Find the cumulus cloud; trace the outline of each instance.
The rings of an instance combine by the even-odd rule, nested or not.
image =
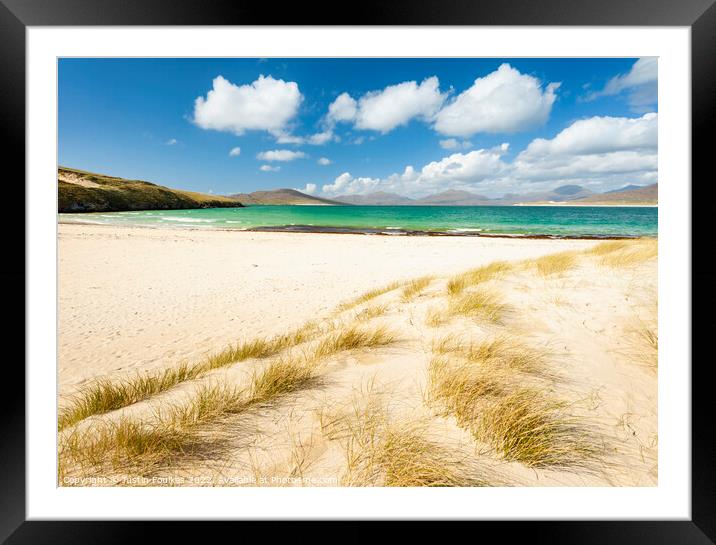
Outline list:
[[[473,145],[471,142],[466,140],[460,141],[454,138],[450,138],[448,139],[440,140],[439,143],[442,148],[448,150],[463,148],[469,148]]]
[[[340,122],[352,122],[356,128],[384,133],[390,132],[397,127],[406,124],[413,119],[431,120],[442,105],[446,96],[439,91],[439,79],[434,76],[425,79],[419,84],[415,81],[409,81],[385,87],[381,90],[368,92],[356,101],[347,93],[340,94],[329,106],[326,123],[331,127]]]
[[[357,103],[349,94],[344,92],[335,99],[329,106],[327,117],[328,121],[332,123],[352,121],[355,117],[357,112]]]
[[[600,153],[623,150],[634,150],[647,149],[656,150],[658,134],[658,113],[648,113],[638,118],[610,117],[594,117],[577,121],[563,130],[551,139],[538,138],[532,141],[521,155],[527,157],[543,155],[588,154]]]
[[[317,163],[322,166],[326,166],[331,164],[331,160],[325,157],[322,157],[318,159]]]
[[[658,114],[649,113],[637,118],[611,117],[594,117],[574,122],[551,139],[535,139],[516,158],[513,165],[513,175],[518,178],[534,180],[578,178],[597,179],[607,174],[629,174],[640,175],[657,172]]]
[[[241,148],[239,147],[234,147],[230,150],[229,155],[230,157],[234,157],[239,156],[241,152]]]
[[[426,164],[419,170],[407,165],[402,173],[395,173],[383,178],[355,177],[346,171],[332,182],[322,186],[322,192],[328,196],[343,194],[363,194],[378,191],[389,191],[412,197],[418,197],[451,189],[458,189],[481,193],[490,196],[500,196],[506,193],[524,193],[536,190],[551,189],[564,184],[579,184],[597,191],[603,191],[624,186],[628,183],[647,184],[656,182],[658,177],[657,142],[658,114],[650,113],[637,118],[597,117],[576,121],[550,139],[536,138],[510,162],[506,159],[510,146],[506,142],[492,148],[454,153]]]
[[[260,171],[265,172],[276,172],[280,171],[281,167],[280,166],[262,165],[260,167]]]
[[[501,152],[481,149],[466,153],[456,153],[437,161],[426,164],[419,172],[411,166],[407,166],[401,174],[394,174],[384,179],[361,177],[354,177],[347,172],[337,177],[333,183],[324,185],[321,190],[327,195],[350,194],[363,194],[378,190],[396,192],[411,196],[420,195],[452,188],[472,185],[480,182],[491,176],[499,176],[508,166],[501,160]]]
[[[367,129],[386,133],[401,125],[408,123],[412,118],[419,118],[425,120],[431,119],[443,104],[445,97],[440,91],[438,78],[434,76],[426,79],[419,85],[414,81],[405,82],[387,87],[381,91],[370,92],[360,98],[355,120],[355,126],[360,129]]]
[[[658,99],[658,57],[645,57],[637,60],[628,73],[615,76],[608,81],[603,90],[592,93],[585,98],[589,101],[604,96],[611,96],[619,94],[625,91],[629,93],[628,100],[632,110],[639,112],[652,110]]]
[[[345,172],[337,177],[332,184],[325,184],[322,188],[323,193],[329,195],[344,195],[363,194],[376,190],[377,186],[381,183],[381,179],[371,178],[354,178],[349,172]]]
[[[307,183],[304,188],[294,188],[294,189],[303,193],[310,194],[314,194],[317,190],[317,185],[313,183]]]
[[[176,145],[178,142],[178,140],[174,138],[171,138],[165,142],[165,145],[170,146]]]
[[[213,88],[206,94],[195,99],[193,122],[201,128],[229,132],[240,135],[249,130],[262,130],[277,134],[283,132],[296,115],[303,98],[296,83],[261,75],[253,83],[242,85],[235,85],[220,75],[213,80]]]
[[[306,157],[305,153],[300,151],[284,150],[271,150],[258,153],[257,158],[264,161],[276,161],[285,162]]]
[[[438,132],[447,136],[467,137],[481,132],[488,133],[513,133],[541,125],[547,121],[560,83],[549,83],[543,90],[541,81],[533,76],[522,74],[505,62],[495,71],[482,78],[477,78],[471,87],[460,94],[452,100],[437,114],[434,126]]]

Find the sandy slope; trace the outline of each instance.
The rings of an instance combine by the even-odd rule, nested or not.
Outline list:
[[[447,238],[275,233],[150,229],[63,224],[59,225],[59,380],[61,394],[90,378],[130,370],[144,370],[196,357],[237,340],[281,332],[329,312],[339,303],[369,289],[395,280],[430,274],[450,274],[499,259],[520,259],[567,249],[593,246],[591,241],[518,240],[451,237]]]
[[[195,358],[235,340],[280,332],[309,320],[332,317],[351,322],[365,306],[384,305],[386,313],[365,323],[386,325],[398,334],[398,342],[386,347],[341,353],[322,363],[317,383],[208,429],[207,439],[220,437],[220,447],[198,460],[184,461],[154,474],[161,484],[219,485],[250,484],[265,477],[267,486],[299,484],[325,485],[348,484],[345,428],[356,409],[375,402],[389,422],[419,427],[425,437],[465,464],[465,471],[491,484],[545,486],[654,486],[657,482],[657,408],[656,372],[638,335],[642,326],[656,329],[656,259],[621,268],[606,267],[594,256],[580,255],[575,269],[543,277],[530,265],[520,265],[503,277],[488,281],[485,286],[497,293],[508,309],[501,325],[458,316],[434,328],[425,322],[428,311],[445,306],[448,276],[499,259],[516,261],[562,250],[591,248],[595,242],[454,238],[422,238],[147,230],[64,225],[60,226],[60,382],[63,393],[72,392],[93,376],[126,376],[127,369],[142,370],[175,364],[183,358]],[[477,342],[507,333],[546,355],[554,377],[534,384],[548,395],[568,402],[570,412],[602,447],[598,460],[584,468],[532,468],[506,459],[476,439],[454,419],[426,403],[426,379],[433,341],[451,334]],[[153,407],[185,401],[204,383],[243,385],[269,363],[250,359],[101,418],[111,419],[120,414],[136,419],[151,418]],[[389,281],[427,275],[436,276],[425,290],[412,301],[402,301],[400,288],[363,305],[336,313],[336,304]],[[377,484],[363,477],[359,484]]]

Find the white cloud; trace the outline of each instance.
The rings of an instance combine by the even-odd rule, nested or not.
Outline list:
[[[241,148],[239,147],[235,147],[230,150],[229,155],[230,157],[234,157],[239,156],[241,152]]]
[[[170,146],[176,145],[178,142],[178,140],[174,138],[171,138],[165,142],[165,145]]]
[[[645,57],[637,60],[627,74],[618,75],[610,80],[605,87],[602,93],[608,95],[614,95],[624,90],[657,81],[658,75],[658,57]]]
[[[305,152],[286,150],[271,150],[258,153],[257,156],[258,159],[266,161],[276,161],[285,162],[306,157]]]
[[[240,135],[249,130],[262,130],[277,134],[285,130],[290,121],[295,117],[303,98],[296,83],[262,76],[250,84],[242,85],[235,85],[222,76],[217,76],[213,81],[213,88],[207,93],[206,98],[201,96],[195,99],[193,122],[201,128],[230,132]]]
[[[439,79],[434,76],[424,80],[419,84],[415,81],[408,81],[386,87],[382,90],[372,91],[365,94],[356,101],[347,93],[340,94],[329,106],[325,121],[328,127],[333,128],[338,122],[352,122],[356,128],[386,133],[416,118],[430,122],[445,100],[445,95],[439,91]]]
[[[363,177],[355,178],[346,172],[337,177],[332,184],[323,185],[322,192],[329,195],[348,194],[362,194],[380,190],[395,192],[409,196],[422,195],[451,188],[475,184],[493,176],[498,176],[506,170],[507,166],[501,159],[501,153],[490,150],[480,149],[465,154],[457,153],[427,164],[418,172],[411,166],[407,166],[402,174],[394,174],[384,179],[369,178]]]
[[[543,91],[541,81],[534,77],[522,74],[505,62],[497,70],[484,77],[476,79],[473,85],[448,103],[436,116],[435,129],[443,135],[467,137],[480,132],[493,133],[511,133],[525,130],[543,124],[549,117],[559,83],[549,83]]]
[[[628,101],[632,109],[638,112],[651,111],[658,100],[658,57],[645,57],[637,60],[628,73],[615,76],[609,80],[602,91],[592,93],[585,98],[589,101],[604,96],[613,96],[628,90]]]
[[[622,150],[650,149],[655,150],[657,146],[658,128],[658,113],[648,113],[638,118],[610,117],[594,117],[577,121],[563,130],[552,139],[537,138],[520,154],[523,158],[540,155],[591,154]]]
[[[651,113],[635,118],[596,117],[574,122],[551,139],[535,139],[511,162],[506,159],[510,146],[504,143],[489,149],[482,149],[464,153],[454,153],[426,164],[418,170],[408,165],[402,173],[396,173],[383,178],[354,177],[349,173],[343,173],[332,182],[322,186],[322,192],[328,196],[343,194],[363,194],[378,191],[395,192],[412,198],[452,189],[460,189],[491,196],[551,189],[566,184],[579,184],[597,191],[613,189],[632,183],[643,184],[656,183],[658,176],[657,145],[658,114]]]
[[[328,129],[305,137],[285,133],[281,133],[276,136],[276,142],[279,144],[295,144],[299,145],[303,144],[318,145],[323,145],[333,140],[337,140],[337,137],[333,133],[332,129]]]
[[[325,157],[322,157],[318,159],[317,163],[322,166],[326,166],[331,164],[331,160]]]
[[[316,145],[322,145],[334,139],[334,136],[332,130],[328,130],[321,132],[317,133],[310,136],[307,141],[309,144]]]
[[[387,87],[381,91],[370,92],[360,98],[355,119],[355,126],[360,129],[367,129],[386,133],[401,125],[407,124],[411,119],[416,118],[430,120],[443,104],[445,97],[440,91],[438,78],[434,76],[426,79],[418,85],[414,80]]]
[[[381,183],[381,179],[369,178],[353,178],[350,173],[346,172],[337,177],[332,184],[323,185],[322,192],[329,195],[347,195],[368,193],[376,190],[376,187]]]
[[[261,165],[260,170],[264,172],[277,172],[281,170],[281,166]]]
[[[442,148],[448,150],[463,148],[464,149],[472,147],[472,142],[466,140],[460,141],[454,138],[450,138],[448,139],[440,140],[439,143]]]
[[[631,173],[639,175],[657,171],[658,113],[649,113],[637,118],[595,117],[574,122],[551,139],[535,139],[516,158],[513,165],[513,174],[519,178],[535,180],[575,178],[598,178],[606,174]]]
[[[314,194],[317,190],[317,185],[313,183],[307,183],[304,188],[294,188],[298,191],[308,194]]]
[[[340,122],[352,121],[355,117],[357,112],[357,103],[349,94],[344,92],[335,99],[329,106],[329,110],[327,116],[328,121],[333,124]]]
[[[276,136],[276,142],[279,144],[295,144],[299,145],[305,143],[305,138],[298,136],[286,133],[281,133]]]

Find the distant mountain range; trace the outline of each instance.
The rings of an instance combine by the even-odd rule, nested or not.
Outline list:
[[[462,190],[450,190],[415,199],[388,192],[376,192],[364,195],[344,195],[329,199],[309,195],[293,189],[286,188],[222,196],[179,190],[144,181],[126,179],[63,167],[58,168],[58,212],[95,212],[108,211],[240,207],[246,205],[400,205],[465,206],[537,204],[603,205],[638,204],[658,204],[658,185],[641,186],[630,185],[603,193],[595,193],[579,185],[565,185],[550,191],[536,192],[518,195],[509,194],[499,198],[492,198]]]
[[[241,193],[228,195],[228,198],[238,201],[246,205],[327,205],[346,204],[341,202],[308,195],[293,189],[282,188],[273,190],[261,191],[257,191],[250,193]]]
[[[146,181],[126,179],[63,167],[59,167],[57,176],[58,186],[58,213],[89,212],[186,209],[229,207],[242,207],[241,203],[233,199],[226,197],[173,189]]]
[[[530,203],[539,204],[564,203],[577,204],[657,204],[657,183],[649,186],[628,185],[622,188],[604,193],[597,193],[578,185],[565,185],[549,191],[535,192],[520,195],[508,194],[499,198],[490,198],[483,195],[461,190],[449,190],[417,199],[412,199],[393,193],[379,192],[362,195],[344,195],[335,197],[334,201],[347,204],[376,205],[427,205],[460,206],[509,205]]]

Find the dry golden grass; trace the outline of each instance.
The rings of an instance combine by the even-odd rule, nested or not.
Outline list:
[[[172,406],[166,410],[158,412],[155,421],[148,423],[134,421],[124,417],[116,421],[105,421],[83,430],[74,429],[69,433],[60,436],[59,447],[60,474],[67,474],[78,469],[85,472],[89,469],[100,471],[115,471],[137,473],[144,475],[180,457],[186,457],[208,448],[211,444],[198,433],[200,427],[224,417],[241,412],[249,406],[251,401],[243,392],[232,388],[215,386],[202,388],[183,405]]]
[[[153,424],[132,421],[126,418],[94,425],[88,430],[74,430],[60,436],[60,475],[68,473],[69,468],[104,468],[144,474],[175,457],[185,457],[202,447],[203,428],[226,417],[243,411],[257,404],[263,404],[300,389],[310,386],[317,377],[321,359],[345,350],[383,346],[395,341],[395,335],[385,327],[367,327],[349,326],[329,334],[309,353],[296,356],[287,355],[270,363],[252,375],[249,387],[243,390],[230,389],[226,387],[203,387],[184,404],[159,413]],[[211,445],[211,441],[203,443],[206,449]]]
[[[448,295],[452,296],[459,295],[462,291],[468,287],[494,279],[498,278],[512,269],[512,265],[505,262],[497,261],[473,270],[454,276],[448,281],[447,288]]]
[[[641,239],[632,241],[612,241],[623,243],[619,244],[602,243],[606,245],[599,250],[600,245],[594,248],[592,253],[600,258],[599,263],[604,266],[615,268],[628,267],[638,265],[653,258],[656,258],[658,254],[658,241],[655,239]]]
[[[622,250],[630,246],[634,242],[629,240],[613,240],[599,243],[590,249],[585,251],[585,254],[589,255],[602,256],[611,253],[615,251]]]
[[[426,432],[427,423],[414,421],[398,423],[390,421],[386,407],[371,395],[365,399],[355,400],[350,411],[325,413],[321,414],[321,429],[327,439],[340,441],[346,458],[346,470],[341,483],[348,486],[426,487],[487,486],[487,481],[473,464],[461,458],[447,447],[429,439]]]
[[[260,338],[241,342],[209,356],[205,360],[191,365],[183,363],[176,367],[142,375],[138,375],[114,381],[108,380],[99,380],[84,389],[71,399],[70,403],[60,411],[58,422],[58,430],[62,430],[77,423],[90,416],[102,414],[128,406],[168,390],[181,383],[204,376],[210,371],[250,359],[261,359],[271,357],[283,351],[311,340],[324,332],[316,323],[310,322],[293,331],[267,339]],[[336,324],[329,324],[324,328],[329,332]]]
[[[388,328],[384,326],[367,326],[351,325],[330,333],[317,344],[312,353],[314,358],[318,359],[331,356],[342,351],[383,346],[396,342],[397,338],[396,334]]]
[[[445,311],[437,307],[434,307],[427,310],[425,318],[425,323],[430,327],[438,327],[444,323],[447,317]]]
[[[464,353],[464,358],[456,358],[450,341],[437,342],[436,349],[444,354],[433,357],[428,367],[427,401],[430,405],[440,407],[443,415],[454,417],[458,425],[471,432],[475,439],[488,445],[507,459],[518,461],[529,466],[557,466],[568,467],[585,464],[598,452],[594,440],[567,412],[568,405],[552,399],[537,389],[520,387],[518,379],[522,372],[540,369],[532,358],[511,360],[510,349],[501,354],[499,344],[486,343]]]
[[[338,311],[344,311],[372,300],[384,294],[395,290],[403,285],[404,283],[399,281],[395,281],[382,287],[370,290],[351,300],[341,304],[338,308]]]
[[[270,363],[266,368],[252,375],[249,397],[253,403],[261,403],[294,391],[306,386],[316,378],[316,369],[317,361],[304,357],[288,357],[279,359]]]
[[[464,316],[481,320],[493,323],[501,323],[506,307],[493,292],[481,288],[480,290],[467,292],[449,299],[448,303],[447,312],[448,316]]]
[[[504,335],[480,342],[473,342],[467,343],[452,334],[433,342],[433,352],[437,354],[450,354],[459,355],[471,363],[479,365],[485,370],[513,371],[538,375],[545,377],[552,376],[552,372],[546,366],[546,356],[543,351],[525,345]]]
[[[489,444],[506,458],[518,461],[531,467],[557,466],[564,467],[584,466],[597,455],[599,448],[595,436],[581,426],[577,419],[567,413],[568,404],[551,399],[536,389],[519,388],[508,395],[492,399],[483,404],[478,418],[473,421],[471,430],[477,439]]]
[[[635,325],[629,328],[626,332],[626,349],[622,351],[628,359],[638,364],[656,371],[658,367],[658,333],[656,325],[637,320]]]
[[[84,388],[80,393],[73,397],[68,405],[60,411],[58,419],[58,430],[62,430],[79,422],[87,417],[112,411],[138,402],[147,399],[153,395],[167,390],[182,382],[193,379],[204,372],[200,366],[190,366],[183,362],[179,367],[167,369],[155,374],[138,375],[114,382],[107,380],[99,380]]]
[[[425,276],[408,282],[402,291],[401,296],[402,302],[410,302],[418,296],[429,286],[433,279],[431,276]]]
[[[225,386],[203,386],[183,404],[157,411],[156,417],[152,423],[145,423],[122,418],[117,421],[105,421],[84,430],[77,429],[60,436],[59,461],[61,475],[78,470],[86,473],[87,469],[117,471],[145,475],[162,466],[217,447],[217,442],[207,437],[206,428],[219,422],[224,418],[241,413],[258,404],[262,404],[307,386],[316,378],[316,362],[303,357],[278,359],[252,375],[250,386],[242,390]]]
[[[375,318],[385,315],[388,311],[388,305],[373,305],[365,308],[359,312],[355,315],[355,319],[359,321],[369,321]]]
[[[539,257],[534,262],[539,274],[544,277],[563,273],[573,268],[576,264],[576,253],[569,251]]]

